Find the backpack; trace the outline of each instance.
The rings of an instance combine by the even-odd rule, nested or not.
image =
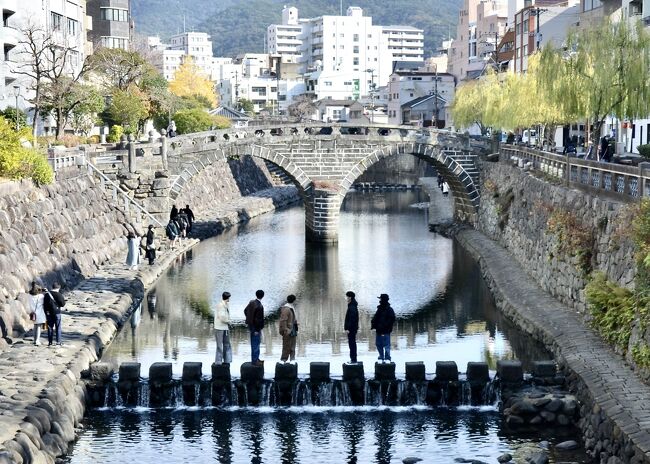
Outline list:
[[[175,233],[172,223],[170,221],[166,227],[166,234],[167,236],[170,240],[173,239],[176,234]]]

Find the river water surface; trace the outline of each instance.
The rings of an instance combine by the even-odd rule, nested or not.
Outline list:
[[[224,291],[231,292],[231,314],[237,323],[232,331],[233,353],[232,374],[238,376],[240,364],[250,360],[250,347],[243,321],[243,308],[259,287],[267,293],[263,300],[268,318],[261,350],[267,377],[271,379],[282,348],[276,321],[278,307],[291,292],[297,296],[296,312],[300,323],[297,353],[299,375],[308,374],[310,361],[330,361],[332,376],[341,375],[342,363],[349,361],[347,339],[343,330],[346,290],[356,291],[360,312],[359,357],[370,377],[377,356],[370,321],[381,293],[388,293],[398,318],[392,337],[392,358],[399,378],[407,361],[425,361],[427,373],[435,372],[435,361],[456,361],[462,373],[468,361],[486,361],[494,370],[498,359],[517,358],[529,367],[531,361],[551,358],[545,349],[522,334],[499,313],[474,261],[453,241],[428,232],[428,210],[411,206],[429,200],[424,192],[349,193],[342,208],[338,246],[315,246],[304,242],[304,209],[295,207],[256,219],[196,246],[160,279],[145,301],[107,351],[102,360],[116,363],[139,361],[145,377],[152,362],[172,362],[175,375],[179,376],[185,361],[202,361],[204,374],[209,375],[216,344],[211,326],[212,310]],[[553,443],[567,439],[550,431],[532,436],[513,435],[504,428],[495,406],[452,408],[394,407],[188,408],[157,410],[147,408],[103,409],[88,412],[84,430],[66,462],[115,463],[116,453],[143,462],[305,463],[318,462],[391,463],[413,455],[428,463],[446,463],[458,458],[493,462],[506,451],[519,456],[545,438]],[[552,461],[588,462],[581,451],[568,455],[551,453]],[[448,208],[449,199],[436,195],[432,205]]]

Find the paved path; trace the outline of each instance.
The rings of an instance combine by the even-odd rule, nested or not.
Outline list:
[[[645,456],[645,461],[650,463],[650,386],[644,384],[616,353],[596,334],[584,324],[581,315],[563,305],[542,290],[516,261],[508,251],[478,231],[464,230],[457,235],[459,240],[477,260],[501,310],[526,331],[553,349],[560,364],[564,364],[579,377],[591,393],[591,397],[599,407]]]
[[[42,335],[41,346],[33,346],[31,337],[15,340],[12,346],[0,354],[0,463],[10,462],[4,452],[8,449],[32,456],[30,462],[52,462],[51,453],[38,453],[47,447],[51,449],[44,436],[58,435],[68,442],[74,439],[74,426],[84,413],[83,392],[76,385],[83,371],[100,356],[104,348],[108,346],[116,334],[119,326],[127,320],[134,303],[144,295],[144,288],[149,286],[187,250],[197,243],[198,239],[185,239],[179,249],[169,251],[161,229],[158,234],[163,246],[154,266],[142,262],[138,271],[129,270],[120,257],[100,268],[94,276],[83,281],[73,290],[66,294],[67,303],[62,317],[63,346],[47,347],[47,334]],[[204,229],[208,223],[211,227],[223,228],[272,210],[278,205],[296,198],[296,189],[280,188],[263,191],[233,201],[228,205],[216,205],[209,221],[199,217],[200,226]],[[47,421],[34,420],[34,406],[50,413]]]

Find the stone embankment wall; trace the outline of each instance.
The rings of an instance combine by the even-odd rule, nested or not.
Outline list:
[[[0,280],[0,351],[6,348],[11,337],[24,335],[31,327],[28,288],[33,279],[49,285],[56,281],[69,288],[93,274],[99,267],[113,259],[122,259],[126,248],[125,235],[136,223],[121,208],[123,203],[120,198],[119,207],[114,205],[110,196],[95,178],[88,176],[84,169],[72,168],[59,174],[59,180],[52,185],[39,187],[26,183],[4,183],[0,189],[0,273],[4,276]],[[191,181],[176,202],[179,207],[191,204],[197,218],[216,225],[203,233],[209,234],[233,224],[297,200],[297,190],[292,187],[271,190],[274,180],[262,161],[245,157],[240,160],[216,163]],[[149,184],[151,199],[160,199],[160,213],[167,217],[170,205],[166,197],[159,197],[156,188],[162,184],[155,179]],[[143,193],[136,200],[142,203]],[[164,231],[160,230],[157,235],[164,236]],[[245,201],[245,195],[254,195]]]
[[[520,169],[501,162],[497,163],[484,163],[481,175],[481,200],[478,224],[478,229],[505,247],[538,283],[543,289],[565,304],[582,312],[586,312],[586,298],[584,292],[589,272],[602,271],[609,280],[625,287],[632,288],[635,274],[634,249],[629,233],[633,205],[601,197],[596,197],[584,192],[548,182]]]
[[[69,171],[67,178],[50,185],[39,188],[27,182],[2,184],[0,191],[0,261],[0,327],[2,331],[0,342],[0,352],[6,345],[5,337],[22,334],[31,327],[28,290],[31,282],[37,279],[48,285],[56,281],[71,286],[88,276],[117,253],[123,252],[125,246],[123,239],[128,226],[128,219],[125,214],[109,202],[100,186],[83,171]]]

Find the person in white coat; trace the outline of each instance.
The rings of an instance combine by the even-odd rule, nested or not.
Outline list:
[[[223,292],[221,302],[217,305],[214,316],[214,325],[216,341],[217,346],[216,347],[215,364],[230,364],[232,361],[232,352],[229,335],[229,325],[230,321],[229,306],[229,299],[231,295],[229,292]]]
[[[40,339],[42,324],[46,323],[46,317],[44,309],[44,295],[43,290],[36,282],[32,282],[30,292],[30,318],[34,325],[34,336],[33,341],[34,345],[40,345]]]
[[[126,260],[126,264],[128,265],[131,270],[136,270],[140,262],[140,238],[136,236],[133,232],[129,232],[127,237],[128,241],[128,251]]]

